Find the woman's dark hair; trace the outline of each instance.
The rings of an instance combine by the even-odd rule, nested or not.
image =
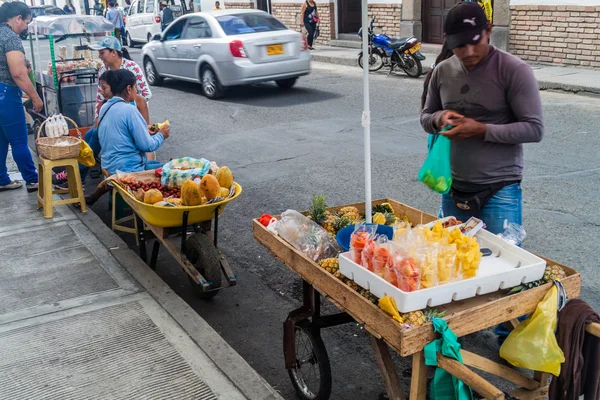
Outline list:
[[[128,86],[136,86],[136,79],[135,75],[131,72],[123,69],[117,70],[110,70],[103,73],[100,79],[108,83],[114,96],[119,96],[126,90]]]
[[[426,100],[429,85],[434,68],[431,68],[427,73],[425,77],[424,82],[423,91],[421,99],[421,110],[424,108]],[[443,61],[453,56],[453,51],[447,47],[446,42],[444,43],[441,50],[435,61],[434,67]]]
[[[133,60],[132,59],[128,51],[125,47],[124,48],[123,46],[121,51],[116,51],[120,58],[124,58],[129,60]]]
[[[31,16],[31,12],[28,6],[24,2],[18,1],[12,2],[7,2],[3,4],[0,8],[0,22],[6,22],[10,19],[14,17],[21,16],[22,19],[25,19]]]

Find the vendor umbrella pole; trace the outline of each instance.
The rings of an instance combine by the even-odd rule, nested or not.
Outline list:
[[[369,71],[370,55],[368,51],[369,39],[368,4],[367,0],[362,0],[362,44],[363,60],[367,59],[367,63],[363,68],[363,88],[364,108],[362,116],[362,125],[364,129],[364,151],[365,173],[365,213],[366,223],[372,223],[371,172],[371,153],[370,130],[370,120],[369,83]]]

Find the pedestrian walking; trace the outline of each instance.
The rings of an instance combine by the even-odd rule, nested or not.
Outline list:
[[[215,2],[215,8],[214,6],[213,10],[222,10],[221,5],[220,7],[220,2],[218,1]]]
[[[195,0],[190,0],[189,3],[189,11],[193,13],[197,12],[199,11],[198,7],[194,1]]]
[[[101,4],[99,0],[95,0],[94,5],[94,11],[96,16],[103,16],[104,14],[104,8],[102,4]]]
[[[108,9],[106,15],[106,19],[111,22],[114,26],[114,34],[117,39],[121,42],[122,41],[121,36],[121,32],[124,27],[123,18],[120,11],[116,7],[116,3],[112,1],[108,3]]]
[[[444,23],[445,41],[455,55],[436,66],[432,73],[425,104],[421,116],[421,124],[427,133],[444,135],[451,140],[452,187],[449,194],[442,196],[441,212],[446,216],[454,216],[463,221],[473,216],[481,218],[487,226],[488,230],[495,234],[503,232],[505,221],[522,225],[522,196],[520,183],[523,176],[523,143],[538,142],[542,140],[544,130],[541,100],[537,82],[530,67],[520,59],[489,44],[492,27],[478,3],[457,3],[449,12]],[[446,126],[452,127],[447,132],[439,133]]]
[[[63,11],[67,14],[76,14],[76,12],[75,8],[72,4],[70,0],[68,0],[63,8]]]
[[[309,50],[314,50],[313,43],[315,38],[315,34],[319,20],[317,6],[314,0],[306,0],[303,4],[301,9],[301,13],[303,20],[303,26],[307,32],[307,39]]]
[[[26,184],[26,188],[30,192],[36,191],[38,187],[38,175],[28,147],[27,136],[27,124],[22,99],[23,91],[28,95],[32,102],[33,109],[37,112],[42,110],[43,104],[29,77],[25,61],[24,50],[19,34],[26,29],[31,19],[31,12],[28,6],[22,2],[6,2],[0,8],[0,191],[22,188],[22,182],[10,180],[6,163],[10,144],[13,157]]]
[[[173,14],[171,10],[167,5],[166,1],[161,1],[160,4],[160,14],[161,26],[161,30],[164,31],[167,26],[174,20]]]

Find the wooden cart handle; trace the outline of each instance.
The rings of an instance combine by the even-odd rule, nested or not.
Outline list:
[[[463,364],[457,361],[438,354],[437,355],[437,359],[438,367],[441,368],[462,381],[476,392],[486,399],[498,400],[506,398],[505,397],[504,393],[486,380],[471,370]]]
[[[586,332],[587,332],[595,336],[600,338],[600,324],[598,323],[591,323],[586,326]]]
[[[79,126],[71,119],[70,118],[63,115],[63,118],[68,121],[72,123],[75,127],[78,133],[78,136],[81,140],[82,136],[81,133],[79,129]],[[47,118],[47,119],[43,121],[38,130],[36,140],[40,138],[41,132],[44,126],[48,120],[50,118]]]

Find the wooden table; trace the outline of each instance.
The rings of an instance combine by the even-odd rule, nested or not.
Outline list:
[[[284,353],[288,370],[293,367],[295,360],[294,328],[297,323],[311,318],[311,323],[318,336],[319,329],[351,321],[355,321],[362,325],[370,334],[378,366],[382,375],[389,398],[395,400],[402,400],[406,398],[390,355],[389,347],[402,357],[413,356],[409,400],[425,400],[427,390],[427,368],[425,364],[423,350],[424,346],[437,338],[430,322],[423,326],[405,329],[376,306],[279,237],[269,231],[256,219],[252,221],[255,239],[293,271],[300,275],[304,281],[303,305],[290,313],[284,325]],[[508,295],[505,290],[436,307],[437,310],[446,312],[445,320],[456,335],[460,337],[504,323],[512,327],[516,326],[518,317],[532,312],[553,284],[549,283],[520,293]],[[544,399],[548,391],[549,374],[535,373],[533,379],[523,373],[470,352],[462,350],[464,365],[438,354],[438,365],[464,382],[479,394],[488,399],[505,399],[504,393],[473,371],[469,367],[496,375],[519,386],[511,395],[520,399]],[[390,203],[398,217],[406,216],[414,224],[429,223],[437,218],[391,199],[380,199],[372,204]],[[568,275],[562,282],[569,298],[579,297],[582,279],[575,270],[545,258],[548,263],[560,265]],[[325,297],[341,310],[340,314],[320,316],[320,296]],[[351,204],[364,213],[364,203]],[[345,206],[328,209],[334,212]]]

